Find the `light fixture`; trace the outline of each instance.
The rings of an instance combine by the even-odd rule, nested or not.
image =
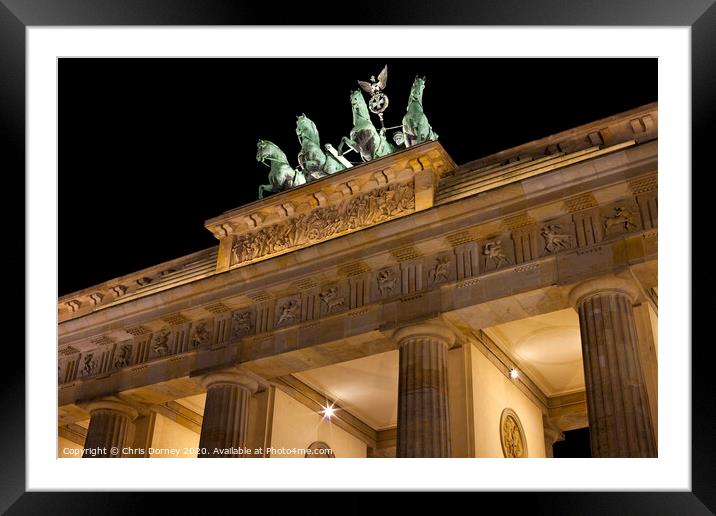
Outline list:
[[[512,368],[509,372],[511,379],[516,380],[518,379],[520,375],[518,370],[516,368]]]
[[[335,409],[333,408],[333,404],[329,405],[326,405],[323,409],[322,411],[324,415],[324,419],[326,419],[330,420],[331,418],[335,413]]]

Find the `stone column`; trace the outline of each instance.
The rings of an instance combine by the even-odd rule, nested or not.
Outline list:
[[[610,276],[585,282],[575,287],[570,294],[570,301],[579,313],[592,457],[656,457],[657,453],[644,379],[639,361],[636,331],[632,306],[638,296],[638,290],[632,283],[614,276]]]
[[[122,449],[128,446],[128,440],[130,436],[133,422],[138,417],[138,411],[128,404],[114,399],[101,399],[89,402],[84,405],[90,413],[90,421],[84,446],[83,458],[119,458],[123,456]]]
[[[454,334],[448,328],[435,324],[419,324],[398,330],[394,336],[399,348],[399,373],[397,457],[450,457],[450,426],[448,404],[447,359],[448,350],[455,340]]]
[[[202,383],[207,390],[206,400],[200,437],[199,448],[205,450],[198,457],[244,457],[243,454],[230,451],[245,448],[248,431],[248,417],[250,396],[258,390],[258,382],[241,371],[231,370],[206,374],[201,379]]]
[[[149,409],[146,414],[141,414],[134,422],[134,434],[131,440],[133,450],[132,455],[133,458],[150,458],[149,449],[152,447],[157,413]]]
[[[646,302],[633,307],[638,341],[640,361],[646,387],[646,391],[649,402],[651,419],[653,426],[655,438],[658,442],[658,371],[657,348],[657,325],[656,314],[651,308]]]

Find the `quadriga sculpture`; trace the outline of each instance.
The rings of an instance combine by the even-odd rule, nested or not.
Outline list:
[[[337,156],[332,153],[333,148],[326,144],[327,153],[323,152],[320,146],[320,140],[318,131],[316,125],[304,114],[297,117],[296,128],[296,132],[301,146],[301,150],[298,156],[298,162],[308,180],[315,179],[331,174],[335,173],[351,166],[350,162],[341,156]]]
[[[353,114],[353,128],[351,129],[349,137],[343,137],[338,148],[338,154],[342,156],[342,151],[345,145],[356,152],[359,153],[363,161],[370,161],[391,154],[395,149],[393,145],[388,142],[384,134],[376,129],[370,119],[370,114],[366,103],[359,89],[351,93],[350,97]]]
[[[438,140],[438,135],[432,129],[423,110],[422,101],[423,93],[425,86],[425,78],[416,77],[413,83],[411,90],[406,114],[402,119],[404,146],[408,147],[430,140]]]
[[[257,151],[256,160],[270,167],[268,178],[269,184],[259,186],[258,193],[259,199],[263,198],[265,192],[276,193],[306,183],[306,179],[302,172],[293,169],[288,162],[285,154],[281,151],[279,147],[269,141],[263,140],[259,140],[257,146]]]

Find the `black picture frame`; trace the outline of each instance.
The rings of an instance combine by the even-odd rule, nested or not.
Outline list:
[[[0,124],[6,145],[1,157],[7,178],[17,179],[15,191],[24,190],[25,164],[25,30],[33,26],[148,25],[244,25],[269,23],[273,25],[340,25],[348,21],[362,25],[479,25],[676,26],[691,27],[692,115],[692,168],[705,170],[709,152],[707,140],[714,132],[716,77],[716,7],[713,0],[672,1],[668,0],[612,0],[563,2],[556,0],[521,2],[514,0],[450,3],[448,8],[437,6],[430,10],[428,1],[394,1],[389,3],[356,5],[341,7],[337,2],[311,11],[300,3],[263,1],[260,5],[216,0],[122,0],[0,0]],[[710,514],[716,511],[716,490],[714,440],[716,433],[713,393],[709,368],[710,343],[701,341],[692,346],[692,490],[688,492],[667,492],[513,493],[509,495],[509,509],[523,507],[535,512],[578,514]],[[93,493],[66,492],[60,493],[25,492],[25,354],[22,347],[7,345],[5,362],[14,366],[5,369],[2,403],[4,417],[0,455],[0,509],[10,514],[111,514],[140,509],[153,494]],[[206,502],[195,495],[176,494],[163,500],[166,509],[204,507]],[[24,247],[20,250],[20,239],[6,239],[14,247],[10,264],[18,270],[25,265]],[[504,507],[505,494],[485,494]],[[226,494],[222,500],[212,500],[213,506],[226,501]],[[19,208],[13,208],[12,220],[16,219]],[[699,307],[691,298],[682,302]],[[26,306],[16,300],[15,306]],[[690,345],[682,342],[671,345]]]

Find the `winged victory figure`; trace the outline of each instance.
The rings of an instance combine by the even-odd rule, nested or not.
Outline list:
[[[370,81],[372,82],[361,81],[359,80],[358,82],[360,86],[364,91],[372,96],[375,96],[381,93],[381,91],[385,89],[387,82],[387,75],[388,73],[386,64],[383,69],[378,76],[378,80],[376,82],[375,76],[371,76]]]

